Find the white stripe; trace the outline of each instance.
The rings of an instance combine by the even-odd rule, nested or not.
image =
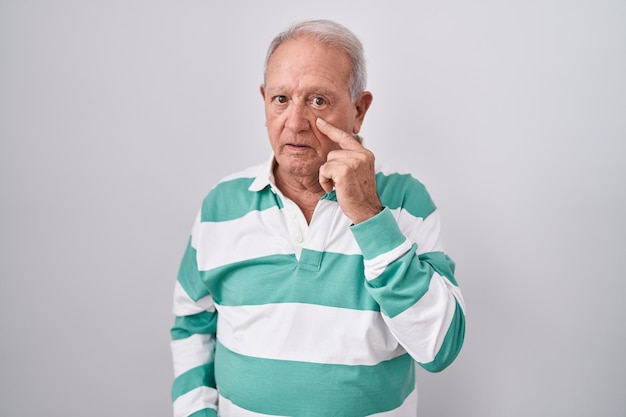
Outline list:
[[[406,353],[387,328],[380,313],[371,311],[363,311],[307,304],[282,303],[260,305],[229,307],[218,305],[218,340],[227,348],[240,354],[262,358],[333,364],[356,365],[373,365]]]
[[[197,314],[205,311],[214,312],[215,308],[212,296],[208,295],[194,302],[192,298],[187,293],[178,281],[176,280],[174,292],[173,314],[177,316],[184,316]]]
[[[197,250],[198,270],[208,270],[232,263],[254,258],[279,254],[294,254],[297,248],[289,239],[288,224],[290,220],[285,210],[274,207],[261,211],[253,211],[240,218],[222,222],[203,222],[195,225],[191,243]],[[319,202],[312,222],[323,221],[325,227],[312,227],[302,231],[302,247],[313,250],[353,255],[362,253],[352,233],[347,233],[351,222],[341,211],[336,202],[324,200]],[[417,253],[443,250],[439,238],[439,214],[435,212],[425,219],[413,216],[404,210],[394,209],[392,212],[401,230],[410,240],[418,245]],[[394,260],[409,249],[398,248],[388,255],[383,255],[386,259]],[[387,264],[383,264],[378,267],[384,269]],[[372,274],[369,279],[373,279],[377,274]],[[377,266],[377,262],[370,262]]]
[[[383,316],[391,331],[414,359],[422,363],[428,363],[433,361],[442,344],[454,315],[456,307],[455,298],[451,291],[452,284],[435,272],[431,279],[429,289],[419,301],[411,307],[393,318]]]
[[[201,218],[201,210],[199,210],[196,215],[192,228],[191,233],[191,239],[190,243],[192,247],[192,248],[197,249],[198,247],[198,240],[197,242],[198,234],[198,228],[200,224]]]
[[[305,247],[313,250],[340,253],[348,255],[361,254],[360,249],[352,233],[347,233],[352,222],[339,208],[338,203],[329,200],[325,200],[318,203],[306,240]],[[403,234],[411,241],[418,244],[417,254],[436,251],[443,251],[443,246],[440,240],[440,217],[437,209],[425,219],[415,216],[403,209],[390,210]],[[323,222],[324,227],[314,227],[316,220]],[[319,233],[314,236],[311,231]],[[406,252],[401,250],[400,256]]]
[[[195,334],[189,337],[171,341],[171,347],[173,360],[174,372],[175,378],[190,370],[199,366],[207,364],[213,360],[214,354],[215,339],[214,335],[204,334]]]
[[[364,271],[366,279],[370,281],[376,278],[382,274],[390,263],[392,263],[411,249],[412,245],[407,237],[403,243],[390,251],[382,254],[372,259],[364,260]]]
[[[465,312],[465,305],[463,297],[460,288],[451,283],[448,279],[444,277],[444,279],[449,291],[451,292],[460,305],[462,310]]]
[[[278,417],[270,415],[259,413],[247,410],[236,405],[232,403],[229,399],[219,396],[219,416],[222,417]]]
[[[323,222],[325,227],[314,227],[306,228],[300,224],[302,243],[296,243],[289,240],[288,224],[293,221],[287,213],[295,208],[281,209],[274,207],[260,211],[253,211],[240,218],[222,222],[204,222],[199,224],[191,241],[197,245],[198,270],[208,270],[239,261],[278,254],[294,254],[299,246],[313,250],[349,254],[361,254],[360,250],[352,234],[348,232],[351,221],[339,210],[336,202],[328,201],[319,201],[313,222]]]
[[[199,271],[208,270],[232,263],[254,258],[278,254],[289,254],[294,252],[290,243],[286,238],[286,226],[278,207],[273,207],[262,211],[253,211],[238,219],[221,222],[203,222],[198,227],[198,245],[197,258]]]
[[[284,217],[293,249],[297,258],[300,260],[302,248],[308,232],[309,227],[306,218],[298,206],[291,200],[283,197],[279,190],[277,191],[283,200],[284,207],[280,212]]]
[[[439,212],[436,210],[430,214],[427,218],[415,217],[405,210],[396,210],[391,210],[402,232],[408,237],[410,241],[418,244],[417,254],[438,251],[443,251],[443,246],[440,239],[440,219]]]
[[[369,417],[412,417],[416,416],[417,410],[417,402],[418,398],[417,393],[417,389],[414,389],[405,400],[401,406],[393,410],[388,411],[371,415]],[[220,417],[281,417],[249,411],[234,404],[229,400],[221,396],[219,398],[219,413]]]
[[[390,264],[406,253],[411,247],[413,243],[417,243],[416,255],[429,252],[438,251],[443,251],[443,246],[440,240],[440,220],[438,212],[434,212],[425,219],[414,216],[404,210],[394,209],[392,212],[402,232],[407,238],[402,244],[388,252],[382,254],[375,258],[364,261],[366,279],[370,281],[381,275],[387,267]]]
[[[337,202],[326,200],[318,202],[311,224],[305,247],[313,250],[345,254],[348,255],[361,254],[360,249],[352,233],[350,233],[349,228],[352,223],[350,219],[341,211]],[[317,226],[318,221],[323,226]]]
[[[217,390],[207,387],[199,387],[184,394],[178,397],[173,403],[174,417],[186,417],[200,410],[208,408],[216,409],[217,405],[218,395]]]

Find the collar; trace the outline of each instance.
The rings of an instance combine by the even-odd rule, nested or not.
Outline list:
[[[258,171],[254,180],[249,187],[249,191],[256,192],[262,191],[264,189],[269,186],[273,192],[277,189],[273,172],[276,163],[273,153],[270,158],[264,163],[258,166]]]
[[[282,194],[276,185],[274,174],[273,174],[276,163],[276,161],[273,154],[266,162],[261,164],[256,167],[257,171],[255,178],[249,187],[248,190],[252,192],[259,192],[269,187],[272,192],[281,196],[282,198]],[[336,193],[334,189],[330,193],[326,193],[321,199],[327,199],[336,201]]]

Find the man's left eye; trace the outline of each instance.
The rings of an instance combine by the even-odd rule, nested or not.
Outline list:
[[[312,100],[313,105],[317,107],[324,107],[327,103],[326,99],[325,99],[322,97],[314,97]]]

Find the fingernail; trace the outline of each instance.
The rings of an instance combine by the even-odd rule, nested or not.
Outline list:
[[[319,125],[326,125],[327,123],[326,121],[321,118],[317,118],[316,121]]]

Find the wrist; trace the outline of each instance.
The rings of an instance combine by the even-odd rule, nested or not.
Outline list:
[[[360,214],[351,219],[355,225],[358,224],[362,223],[374,217],[379,214],[384,210],[384,206],[380,205],[374,206],[364,211]]]

